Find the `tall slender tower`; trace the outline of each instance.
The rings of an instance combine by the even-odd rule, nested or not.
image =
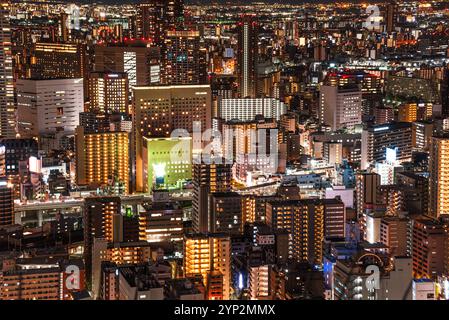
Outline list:
[[[255,17],[247,15],[248,16],[243,16],[238,26],[238,73],[239,91],[240,97],[255,97],[257,93],[256,87],[257,81],[256,65],[257,59],[257,34],[258,26]]]
[[[394,31],[397,23],[398,18],[397,11],[398,10],[397,5],[394,1],[390,1],[390,2],[386,4],[385,23],[386,33],[390,33]]]
[[[16,114],[14,99],[13,74],[12,65],[12,53],[11,32],[9,16],[10,12],[10,1],[0,0],[0,137],[7,138],[16,138],[17,127]]]
[[[449,133],[443,133],[433,137],[430,146],[430,154],[429,169],[430,173],[429,182],[430,202],[429,215],[436,218],[443,214],[449,214]]]
[[[200,233],[205,232],[209,232],[210,221],[210,194],[217,192],[231,192],[232,166],[229,164],[210,164],[200,163],[198,164],[194,164],[193,173],[193,183],[194,187],[193,204],[193,210],[192,214],[193,226],[194,231]]]

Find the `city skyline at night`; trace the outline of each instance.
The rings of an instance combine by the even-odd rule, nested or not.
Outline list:
[[[24,1],[0,0],[0,300],[137,300],[170,301],[172,315],[213,316],[212,301],[220,301],[224,314],[235,315],[240,306],[243,314],[269,317],[283,310],[279,302],[338,300],[449,300],[449,4],[446,0],[420,1],[236,1],[151,0],[117,1]],[[179,304],[188,299],[198,304]]]

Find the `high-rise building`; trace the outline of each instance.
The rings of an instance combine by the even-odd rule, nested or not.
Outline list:
[[[80,126],[84,128],[84,133],[94,133],[110,131],[110,119],[109,115],[96,113],[92,112],[80,112],[79,115],[79,120]]]
[[[249,295],[251,300],[269,300],[273,298],[273,291],[272,284],[274,275],[273,266],[266,264],[265,265],[255,266],[250,266],[248,271],[249,275]]]
[[[287,106],[280,100],[273,98],[244,98],[242,99],[221,99],[218,104],[218,112],[217,116],[227,121],[235,120],[246,121],[254,121],[257,115],[263,116],[265,118],[273,118],[280,121],[281,116],[287,112]]]
[[[0,292],[0,300],[74,300],[74,294],[82,292],[85,288],[85,269],[81,260],[66,260],[56,261],[53,259],[38,259],[28,263],[27,264],[26,259],[22,263],[22,268],[16,267],[8,270],[0,271],[0,285],[3,289]],[[75,280],[68,279],[69,275],[66,271],[76,267],[79,271],[79,278]],[[73,288],[67,286],[68,281],[72,281]]]
[[[193,30],[167,30],[165,36],[162,53],[162,62],[161,83],[168,85],[190,85],[205,84],[207,81],[207,77],[205,59],[205,49],[201,49],[201,41],[199,31]]]
[[[58,43],[51,43],[39,42],[34,45],[31,60],[31,70],[29,78],[34,79],[45,79],[82,78],[87,79],[87,72],[86,47],[82,44]]]
[[[236,161],[235,168],[235,177],[241,181],[251,183],[251,173],[256,171],[275,174],[278,170],[279,162],[278,127],[277,122],[272,119],[242,122],[238,121],[230,121],[223,124],[223,155],[228,160],[233,159]]]
[[[209,196],[211,193],[222,192],[228,192],[231,190],[232,168],[231,164],[213,164],[198,163],[193,165],[193,183],[194,187],[193,196],[193,208],[192,212],[193,228],[194,232],[207,232],[211,225],[210,216],[210,200]]]
[[[407,171],[402,172],[396,172],[396,182],[400,187],[404,187],[404,198],[406,206],[406,210],[411,214],[424,214],[428,213],[429,203],[429,177],[425,174],[416,173]]]
[[[329,72],[324,81],[324,85],[337,86],[341,88],[358,86],[362,94],[362,117],[364,118],[373,116],[376,108],[381,106],[382,92],[382,84],[381,79],[378,75],[358,70],[343,70],[345,71]]]
[[[384,107],[376,107],[374,113],[375,111],[375,124],[385,124],[394,121],[394,111],[392,108]]]
[[[75,136],[76,144],[75,148],[76,154],[76,180],[78,185],[87,185],[100,187],[104,187],[108,186],[115,189],[118,184],[118,193],[124,192],[128,194],[130,185],[129,176],[130,164],[129,133],[125,132],[113,132],[85,133],[83,127],[78,127]]]
[[[392,123],[370,126],[362,130],[361,153],[361,169],[363,170],[378,162],[386,160],[387,154],[387,148],[395,150],[396,158],[399,162],[410,161],[412,154],[412,123],[403,122]]]
[[[100,238],[107,242],[119,242],[123,240],[123,234],[121,208],[121,201],[119,197],[105,196],[107,197],[94,197],[86,198],[84,204],[83,216],[84,236],[84,256],[86,268],[86,273],[87,279],[90,279],[92,275],[92,258],[94,254],[94,239]]]
[[[269,201],[266,207],[267,223],[276,231],[284,231],[290,233],[289,248],[289,258],[299,262],[308,262],[311,264],[321,264],[323,256],[323,244],[326,236],[324,232],[328,232],[329,238],[340,237],[344,235],[345,213],[344,203],[341,200],[329,199],[318,200],[312,199],[306,200],[283,200]]]
[[[255,98],[257,93],[257,70],[256,66],[258,59],[258,24],[254,16],[245,15],[238,24],[238,75],[239,95],[241,98],[250,97]]]
[[[237,192],[228,192],[226,193],[212,193],[210,196],[210,223],[209,232],[217,233],[232,234],[236,235],[243,233],[242,208],[242,198]]]
[[[439,275],[442,275],[445,270],[445,244],[447,235],[446,234],[444,226],[438,221],[423,217],[413,220],[412,239],[413,273],[415,278],[435,278]]]
[[[398,19],[398,8],[397,4],[393,1],[390,1],[390,2],[386,4],[386,8],[385,17],[384,22],[385,20],[385,30],[388,34],[396,30],[395,29]]]
[[[134,87],[134,101],[133,106],[135,138],[135,167],[135,183],[137,191],[144,191],[147,187],[144,171],[146,167],[144,156],[145,141],[142,137],[152,138],[169,137],[175,129],[185,130],[184,132],[193,133],[194,122],[200,122],[202,132],[211,127],[211,93],[209,85],[181,85],[177,86],[168,86]],[[193,141],[194,146],[199,141]]]
[[[0,137],[5,138],[16,138],[17,128],[16,111],[14,99],[13,72],[12,52],[11,33],[11,29],[9,17],[10,13],[10,0],[2,0],[0,3]]]
[[[27,161],[32,156],[38,157],[38,144],[36,140],[32,139],[0,139],[0,145],[5,148],[5,173],[7,176],[19,174],[19,165],[21,161]]]
[[[357,218],[362,219],[367,210],[371,210],[375,208],[377,201],[378,188],[381,182],[381,177],[378,173],[365,172],[361,172],[356,175],[356,188],[355,192],[356,196],[356,204]]]
[[[136,36],[139,37],[149,38],[150,41],[156,45],[159,45],[163,43],[164,36],[164,32],[169,29],[173,29],[182,24],[184,13],[184,5],[183,0],[156,0],[152,1],[145,1],[139,5],[137,12],[136,31]]]
[[[14,208],[14,200],[13,189],[8,186],[6,181],[0,181],[0,226],[4,226],[11,225],[15,223]]]
[[[393,256],[411,256],[409,245],[411,238],[411,222],[408,218],[404,217],[390,216],[386,216],[381,219],[380,228],[380,242],[387,246],[387,253]]]
[[[412,146],[414,150],[421,151],[426,151],[430,147],[432,139],[434,128],[434,124],[431,122],[422,121],[412,122]]]
[[[432,142],[430,145],[430,153],[429,170],[430,174],[429,179],[429,197],[430,195],[429,215],[436,218],[443,214],[449,214],[449,135],[446,133],[432,137]]]
[[[324,85],[320,87],[320,96],[319,117],[321,122],[330,126],[333,131],[346,127],[347,128],[353,128],[354,126],[362,123],[362,93],[358,86],[346,87],[330,86]]]
[[[145,241],[150,243],[157,242],[161,242],[165,241],[180,244],[182,244],[183,238],[183,210],[178,204],[169,202],[153,202],[151,207],[147,211],[139,213],[139,237],[141,241]]]
[[[95,54],[94,71],[110,73],[127,73],[130,88],[137,85],[140,86],[148,85],[160,82],[160,64],[159,66],[160,52],[158,47],[148,47],[146,42],[130,41],[115,45],[105,45],[101,44],[95,46]]]
[[[184,274],[187,277],[202,275],[208,292],[215,292],[209,298],[211,299],[228,300],[230,296],[231,274],[231,242],[229,236],[217,234],[210,234],[206,235],[200,234],[186,236],[184,240],[184,250],[183,254]],[[219,287],[215,281],[217,278],[222,280]],[[216,292],[217,287],[222,288],[222,292]],[[208,290],[212,285],[216,290]]]
[[[398,107],[398,121],[401,122],[412,122],[416,121],[418,116],[417,113],[417,104],[415,103],[404,103]]]
[[[202,131],[211,128],[211,93],[209,85],[181,85],[177,86],[134,87],[134,108],[136,132],[140,137],[169,137],[173,130],[178,129],[183,129],[190,133],[193,131],[193,123],[197,121],[201,122],[201,127]]]
[[[18,125],[19,132],[24,138],[29,137],[37,137],[41,134],[63,133],[66,135],[72,135],[79,124],[79,113],[84,111],[83,79],[63,79],[39,80],[19,79],[17,82]]]
[[[98,113],[104,113],[108,114],[113,113],[128,113],[129,111],[128,107],[129,99],[129,85],[128,76],[126,73],[98,72],[91,72],[88,83],[89,95],[89,106],[88,111]]]

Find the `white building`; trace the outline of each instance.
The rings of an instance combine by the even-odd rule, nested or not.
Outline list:
[[[326,188],[325,193],[325,198],[328,199],[333,199],[337,196],[339,196],[344,204],[346,208],[353,208],[354,206],[354,189],[352,188],[347,188],[344,186],[332,186],[332,188]]]
[[[331,130],[334,131],[344,127],[352,128],[362,122],[362,92],[357,88],[344,88],[333,86],[328,86],[324,85],[320,87],[320,94],[319,117],[321,123],[331,126]]]
[[[84,111],[83,79],[26,80],[20,78],[17,82],[17,100],[19,131],[22,137],[29,137],[36,136],[40,134],[50,134],[58,132],[63,132],[67,135],[73,134],[76,128],[79,124],[79,113]]]
[[[249,98],[243,99],[223,99],[219,102],[218,109],[218,116],[226,121],[235,120],[246,121],[250,121],[254,120],[256,115],[262,115],[266,118],[273,118],[277,120],[280,120],[281,115],[287,113],[287,106],[281,101],[274,98],[257,98],[253,99]]]

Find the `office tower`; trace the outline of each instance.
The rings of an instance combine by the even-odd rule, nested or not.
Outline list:
[[[82,44],[52,43],[39,42],[35,44],[32,53],[30,79],[51,79],[74,78],[82,78],[87,79],[87,69],[86,46]]]
[[[209,299],[228,300],[230,296],[231,272],[231,244],[229,236],[214,234],[203,235],[202,234],[185,236],[184,243],[183,261],[184,275],[188,277],[201,275],[205,284],[207,292],[213,292],[213,290],[208,290],[212,285],[217,289],[217,284],[212,279],[222,278],[221,282],[222,292],[215,292]]]
[[[434,129],[434,125],[432,122],[418,121],[412,123],[412,146],[414,150],[421,151],[426,151],[430,147],[433,133]]]
[[[340,232],[334,233],[334,230],[341,229],[341,212],[344,212],[344,205],[342,202],[340,207],[336,212],[334,204],[325,200],[277,200],[268,202],[266,207],[267,223],[276,231],[283,231],[290,234],[288,257],[298,262],[307,262],[314,265],[322,264],[323,246],[326,228],[329,232],[329,235],[339,234]],[[326,221],[329,225],[325,226]]]
[[[386,216],[381,218],[380,227],[380,242],[384,244],[388,247],[386,251],[392,256],[411,256],[409,245],[411,238],[411,220],[405,217],[391,216]]]
[[[128,105],[129,101],[129,85],[128,76],[126,73],[98,72],[91,72],[88,81],[89,99],[88,111],[101,114],[106,113],[106,114],[117,113],[129,113]]]
[[[202,132],[211,127],[211,93],[209,85],[182,85],[180,86],[168,86],[134,87],[134,94],[133,112],[134,116],[134,127],[136,140],[135,147],[135,157],[136,185],[137,191],[142,191],[146,190],[147,186],[145,179],[144,170],[146,166],[144,155],[145,142],[143,137],[152,138],[164,137],[169,137],[175,129],[185,130],[192,134],[195,122],[200,122]],[[193,141],[194,147],[196,143],[201,143],[198,141]]]
[[[159,83],[160,79],[160,67],[159,63],[160,55],[159,48],[152,47],[148,47],[146,42],[130,41],[115,45],[105,45],[101,44],[95,46],[95,52],[94,71],[100,72],[113,73],[127,73],[130,88],[137,85],[140,86]]]
[[[443,214],[449,214],[449,136],[446,132],[432,137],[432,142],[430,146],[429,173],[430,171],[429,182],[429,194],[430,198],[429,215],[436,218]]]
[[[37,137],[41,134],[51,134],[63,132],[66,136],[74,133],[75,129],[79,124],[79,113],[84,111],[83,79],[65,79],[37,80],[19,79],[17,82],[17,94],[19,133],[25,137]]]
[[[201,49],[201,40],[199,31],[193,30],[167,30],[165,37],[162,52],[162,60],[161,83],[168,85],[190,85],[205,84],[207,81],[207,76],[205,60],[205,49]]]
[[[341,87],[324,85],[320,87],[320,95],[319,118],[322,123],[330,126],[332,131],[333,131],[343,128],[354,128],[354,126],[362,123],[362,92],[357,86],[347,87]]]
[[[32,139],[0,139],[0,145],[5,148],[5,173],[7,176],[19,174],[19,163],[22,161],[27,161],[32,156],[37,157],[38,153],[38,144],[36,140]]]
[[[146,142],[147,158],[148,190],[163,189],[182,189],[184,183],[192,179],[192,137],[185,137],[183,138],[144,138]]]
[[[386,8],[385,17],[384,22],[385,20],[385,30],[387,33],[391,33],[396,30],[395,29],[397,23],[398,17],[398,8],[397,4],[393,1],[390,1],[390,2],[386,4]]]
[[[14,201],[13,188],[8,186],[6,181],[0,181],[0,226],[6,226],[11,225],[15,223],[14,208]]]
[[[240,195],[235,192],[228,192],[226,193],[212,193],[210,196],[210,224],[209,231],[216,233],[234,234],[235,235],[243,233],[243,226],[244,222],[242,219],[242,200]]]
[[[90,197],[85,199],[83,213],[84,239],[84,257],[86,269],[86,276],[89,281],[92,276],[93,265],[92,264],[94,254],[99,252],[94,247],[94,239],[100,238],[107,242],[119,242],[123,240],[123,236],[121,208],[121,201],[119,197],[104,196],[100,197]]]
[[[273,98],[247,98],[245,99],[221,99],[218,104],[218,117],[223,119],[226,121],[236,120],[237,119],[241,121],[253,121],[258,114],[266,118],[273,118],[279,121],[281,116],[287,112],[287,106],[280,100]]]
[[[0,3],[0,138],[16,138],[17,127],[16,112],[14,100],[13,71],[12,52],[11,33],[11,29],[9,17],[11,6],[10,1],[6,1],[2,0]]]
[[[377,196],[378,188],[380,185],[381,176],[376,173],[361,172],[356,175],[356,202],[357,216],[360,220],[367,210],[371,210],[374,209],[377,203]]]
[[[423,217],[423,218],[414,219],[412,233],[412,245],[413,267],[413,273],[415,278],[430,278],[435,279],[438,275],[442,275],[445,270],[445,244],[447,235],[446,234],[444,226],[438,221]]]
[[[169,29],[173,29],[182,24],[184,12],[183,14],[184,7],[183,0],[156,0],[152,1],[146,1],[140,4],[137,11],[136,32],[137,37],[149,38],[154,45],[162,45],[164,38],[164,32]]]
[[[129,146],[129,133],[123,132],[85,133],[83,127],[78,127],[75,134],[76,168],[76,180],[78,185],[84,185],[113,188],[114,192],[123,193],[128,193],[130,185],[129,177],[130,173]]]
[[[193,165],[193,183],[194,187],[193,194],[193,203],[192,216],[193,228],[195,232],[207,232],[211,226],[210,215],[210,201],[209,197],[211,193],[224,192],[228,192],[231,190],[232,168],[232,164],[214,164],[197,163]]]
[[[237,68],[239,91],[239,95],[241,98],[250,97],[255,98],[257,93],[257,71],[256,66],[258,59],[258,24],[255,17],[246,15],[241,20],[238,24],[238,64]]]
[[[361,146],[362,150],[361,155],[361,169],[363,170],[378,162],[386,160],[386,152],[387,148],[396,149],[396,159],[401,162],[408,161],[411,159],[412,153],[412,124],[410,123],[399,122],[395,123],[369,126],[362,131],[362,142]]]

